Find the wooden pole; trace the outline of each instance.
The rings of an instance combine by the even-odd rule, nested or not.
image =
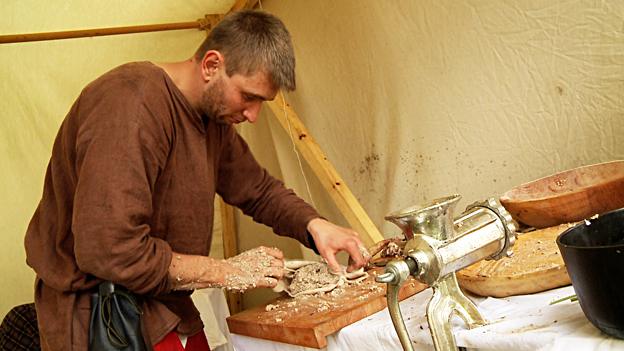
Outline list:
[[[360,234],[361,238],[368,247],[384,239],[382,235],[371,220],[348,187],[307,130],[295,112],[283,99],[283,95],[281,92],[276,99],[267,103],[269,107],[282,126],[294,141],[296,146],[317,176],[319,180],[351,227]]]
[[[228,258],[238,254],[238,242],[236,225],[233,207],[227,204],[221,199],[219,200],[220,208],[222,229],[223,249],[224,258]],[[225,294],[229,309],[231,315],[242,311],[242,295],[243,294],[231,291],[226,291]]]
[[[0,36],[0,44],[39,41],[67,39],[100,36],[127,34],[161,31],[192,29],[209,29],[220,20],[221,15],[206,15],[204,19],[200,19],[195,21],[160,24],[144,25],[120,27],[90,29],[67,31],[21,34],[5,35]]]
[[[238,238],[235,218],[234,213],[234,208],[223,201],[223,199],[220,199],[220,207],[222,223],[222,233],[224,257],[227,258],[234,256],[238,254]],[[243,310],[243,294],[238,292],[230,291],[226,291],[225,294],[231,316]],[[237,0],[229,11],[231,12],[246,9],[253,8],[259,0]]]
[[[195,21],[171,23],[117,27],[66,31],[46,32],[22,34],[0,35],[0,44],[66,39],[101,36],[141,33],[149,32],[192,29],[196,29],[209,31],[225,16],[218,14],[211,14]],[[257,4],[258,0],[237,0],[228,13],[240,10],[253,8]]]

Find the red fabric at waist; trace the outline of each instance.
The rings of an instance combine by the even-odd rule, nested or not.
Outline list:
[[[203,330],[187,338],[186,347],[183,347],[179,337],[177,333],[173,331],[166,335],[165,338],[155,345],[154,346],[154,351],[210,351],[207,339]]]

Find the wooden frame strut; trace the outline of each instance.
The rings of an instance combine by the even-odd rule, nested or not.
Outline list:
[[[77,30],[20,34],[0,35],[0,44],[53,40],[78,38],[100,36],[141,33],[161,31],[195,29],[210,31],[225,15],[221,14],[211,14],[195,21],[157,24],[130,26]],[[236,0],[228,13],[240,10],[253,8],[257,4],[258,0]]]
[[[20,34],[4,35],[0,36],[0,44],[40,41],[78,38],[100,36],[141,33],[163,31],[191,29],[210,30],[214,25],[220,21],[223,15],[206,15],[203,19],[199,19],[195,21],[158,24],[118,27],[65,31]]]

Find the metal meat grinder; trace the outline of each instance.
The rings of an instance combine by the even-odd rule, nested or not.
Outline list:
[[[437,199],[423,206],[414,206],[393,213],[384,218],[401,228],[407,240],[404,250],[404,258],[391,261],[386,265],[385,272],[376,278],[377,282],[387,283],[387,301],[390,314],[404,351],[412,351],[413,347],[404,323],[399,306],[398,294],[402,284],[410,275],[433,288],[433,295],[427,307],[426,312],[430,330],[436,350],[456,350],[457,346],[452,331],[450,320],[453,312],[457,313],[470,328],[484,325],[485,321],[473,303],[463,294],[458,285],[455,272],[483,259],[498,259],[512,254],[511,248],[516,241],[516,226],[508,212],[493,199],[475,203],[467,207],[464,213],[453,220],[453,208],[461,197],[458,194],[444,198]]]

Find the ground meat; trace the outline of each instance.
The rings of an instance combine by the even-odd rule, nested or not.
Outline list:
[[[323,287],[330,285],[335,284],[340,280],[340,276],[330,273],[326,264],[322,263],[312,263],[298,269],[290,284],[290,291],[292,295],[296,295],[298,293]]]

